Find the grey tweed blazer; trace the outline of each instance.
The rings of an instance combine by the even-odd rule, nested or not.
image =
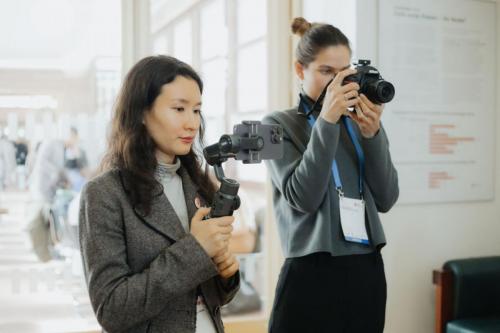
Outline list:
[[[239,289],[239,272],[226,282],[219,276],[216,267],[211,259],[191,234],[185,232],[173,208],[162,191],[153,198],[151,213],[147,216],[130,204],[126,191],[130,188],[119,170],[111,170],[90,181],[83,190],[80,205],[79,230],[80,242],[85,274],[91,302],[98,321],[105,332],[170,332],[175,333],[196,332],[196,306],[197,294],[201,292],[211,316],[219,333],[224,332],[219,308],[231,300]],[[196,210],[194,200],[197,193],[197,188],[190,178],[186,170],[181,167],[178,172],[181,176],[188,213],[190,221]]]

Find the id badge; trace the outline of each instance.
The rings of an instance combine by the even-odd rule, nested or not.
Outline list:
[[[365,224],[365,204],[364,200],[347,198],[343,196],[339,197],[340,214],[341,224],[345,240],[351,242],[366,244],[369,244],[369,242]]]

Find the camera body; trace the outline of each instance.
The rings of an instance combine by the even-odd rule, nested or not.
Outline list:
[[[344,85],[353,82],[359,83],[360,88],[359,93],[366,95],[368,99],[374,103],[379,104],[387,103],[391,101],[395,94],[395,87],[389,82],[384,80],[377,69],[369,65],[371,64],[370,60],[359,60],[357,64],[355,64],[357,72],[358,73],[346,76],[342,84]]]

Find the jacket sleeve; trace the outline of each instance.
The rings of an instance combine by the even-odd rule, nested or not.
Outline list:
[[[238,271],[233,276],[226,280],[221,277],[220,275],[215,278],[215,282],[217,287],[218,293],[218,298],[221,306],[229,303],[234,297],[238,291],[240,286],[240,272]]]
[[[319,117],[311,131],[310,139],[303,154],[291,139],[290,133],[287,133],[287,128],[268,115],[263,119],[263,123],[270,124],[278,124],[284,127],[284,135],[283,139],[284,149],[284,154],[282,159],[275,159],[266,161],[270,174],[273,183],[291,206],[297,210],[306,213],[312,213],[316,211],[324,199],[330,182],[331,172],[331,168],[337,149],[340,133],[340,125],[327,122],[327,121]]]
[[[165,249],[141,272],[132,272],[127,263],[127,251],[122,212],[118,196],[104,191],[98,184],[90,182],[82,193],[79,222],[80,230],[80,243],[84,266],[91,302],[99,322],[106,331],[120,332],[144,323],[160,313],[169,300],[196,288],[200,284],[218,274],[216,267],[195,238],[189,234]]]
[[[389,150],[389,142],[385,131],[382,126],[379,131],[373,138],[365,139],[361,141],[366,160],[365,167],[365,179],[371,190],[376,205],[379,212],[388,212],[396,202],[399,196],[398,174],[393,164]]]

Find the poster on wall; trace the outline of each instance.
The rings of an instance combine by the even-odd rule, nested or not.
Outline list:
[[[380,0],[379,5],[379,65],[381,72],[387,80],[393,82],[396,88],[396,98],[385,108],[383,124],[388,130],[392,156],[398,170],[401,190],[400,203],[431,203],[489,200],[494,199],[496,80],[496,2],[475,0]]]

